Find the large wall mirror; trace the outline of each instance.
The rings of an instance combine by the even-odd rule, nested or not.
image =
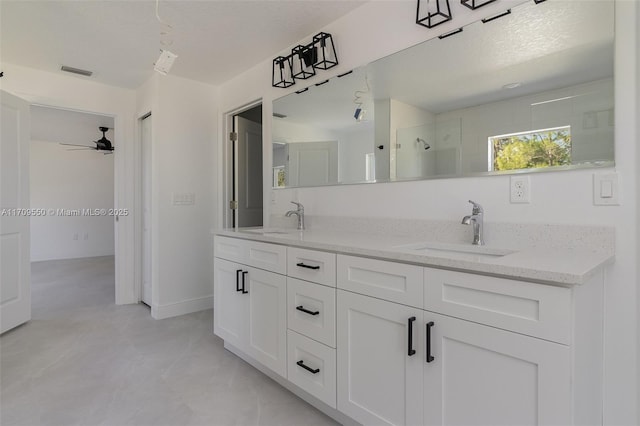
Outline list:
[[[294,187],[484,175],[612,166],[614,158],[614,1],[549,0],[538,4],[531,1],[512,8],[509,14],[488,22],[479,21],[446,38],[436,38],[381,59],[349,73],[275,100],[273,104],[273,187]]]

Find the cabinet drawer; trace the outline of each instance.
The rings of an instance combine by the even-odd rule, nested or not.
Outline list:
[[[245,240],[246,248],[244,263],[254,267],[282,274],[286,274],[286,254],[287,248],[284,246],[247,240]]]
[[[426,310],[465,319],[500,328],[565,344],[571,344],[571,318],[572,310],[570,289],[507,279],[476,275],[465,273],[425,268],[424,305]]]
[[[230,238],[222,236],[214,236],[214,256],[220,258],[232,261],[240,262],[244,263],[246,245],[245,240],[234,238]]]
[[[338,255],[337,260],[337,287],[343,289],[415,307],[422,308],[423,302],[423,268],[417,266],[371,259],[342,255]]]
[[[288,250],[287,267],[287,275],[293,277],[322,284],[335,287],[336,283],[336,255],[332,253],[290,247]]]
[[[287,306],[288,328],[306,336],[335,348],[335,336],[336,330],[335,317],[335,304],[336,292],[335,288],[328,287],[303,281],[293,278],[287,278]]]
[[[336,350],[326,346],[290,330],[288,330],[288,379],[293,383],[331,407],[336,408]]]

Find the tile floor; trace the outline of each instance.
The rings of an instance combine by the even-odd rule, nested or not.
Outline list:
[[[0,424],[4,426],[17,425],[177,425],[336,425],[333,421],[223,348],[222,341],[212,334],[212,310],[164,320],[152,320],[148,307],[141,305],[115,306],[114,301],[114,272],[113,257],[41,262],[32,264],[32,321],[4,334],[0,339]]]

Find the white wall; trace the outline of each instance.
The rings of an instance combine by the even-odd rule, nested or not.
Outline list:
[[[638,232],[638,153],[638,78],[637,57],[640,44],[636,35],[640,22],[637,2],[622,0],[616,2],[616,150],[615,157],[621,192],[621,206],[595,207],[592,202],[592,175],[599,171],[587,170],[531,175],[532,204],[515,205],[509,204],[509,176],[433,180],[370,185],[347,185],[331,187],[275,190],[276,205],[265,205],[265,225],[271,213],[284,214],[291,199],[299,198],[309,215],[404,217],[411,218],[456,220],[468,212],[467,200],[472,197],[484,205],[488,222],[515,222],[607,225],[616,227],[616,263],[606,269],[605,332],[604,424],[637,424],[638,380],[638,312],[638,251],[636,239]],[[455,2],[454,20],[433,30],[424,29],[414,24],[415,1],[382,1],[370,2],[322,29],[332,34],[337,45],[340,66],[317,75],[316,79],[325,79],[458,27],[466,23],[505,9],[509,5],[523,2],[507,0],[493,3],[474,15]],[[265,152],[269,153],[271,101],[289,92],[302,89],[300,84],[286,90],[270,87],[271,61],[265,61],[221,86],[221,111],[228,111],[258,98],[263,98]],[[271,154],[265,156],[265,168],[270,170]],[[271,188],[265,187],[265,199],[271,199]]]
[[[114,156],[115,190],[114,208],[132,208],[135,204],[135,186],[131,184],[135,179],[135,91],[97,83],[88,78],[82,78],[56,73],[47,72],[3,62],[2,67],[4,75],[0,80],[0,88],[26,100],[33,104],[58,107],[78,111],[90,112],[114,117],[115,127],[114,142],[116,143]],[[133,215],[121,217],[116,226],[116,304],[135,303],[139,300],[135,274],[135,211]]]
[[[138,118],[151,111],[153,117],[151,158],[152,190],[151,198],[152,210],[152,315],[158,319],[210,308],[212,304],[213,285],[212,280],[213,245],[210,230],[213,226],[216,208],[213,193],[215,181],[216,159],[213,152],[214,141],[217,130],[216,87],[173,76],[153,75],[137,92]],[[190,193],[195,194],[195,204],[184,206],[173,205],[173,194]]]
[[[54,209],[113,209],[114,201],[114,170],[113,155],[105,155],[97,151],[69,151],[67,147],[60,145],[55,141],[42,141],[32,140],[30,147],[30,192],[31,208]],[[31,217],[31,260],[36,261],[114,255],[114,216],[58,216],[48,215]],[[66,127],[70,134],[75,129]],[[107,136],[112,142],[114,136]]]

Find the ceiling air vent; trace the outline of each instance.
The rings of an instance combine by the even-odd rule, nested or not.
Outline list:
[[[86,76],[90,76],[94,73],[91,71],[89,71],[72,67],[62,65],[61,70],[67,72],[81,75]]]

